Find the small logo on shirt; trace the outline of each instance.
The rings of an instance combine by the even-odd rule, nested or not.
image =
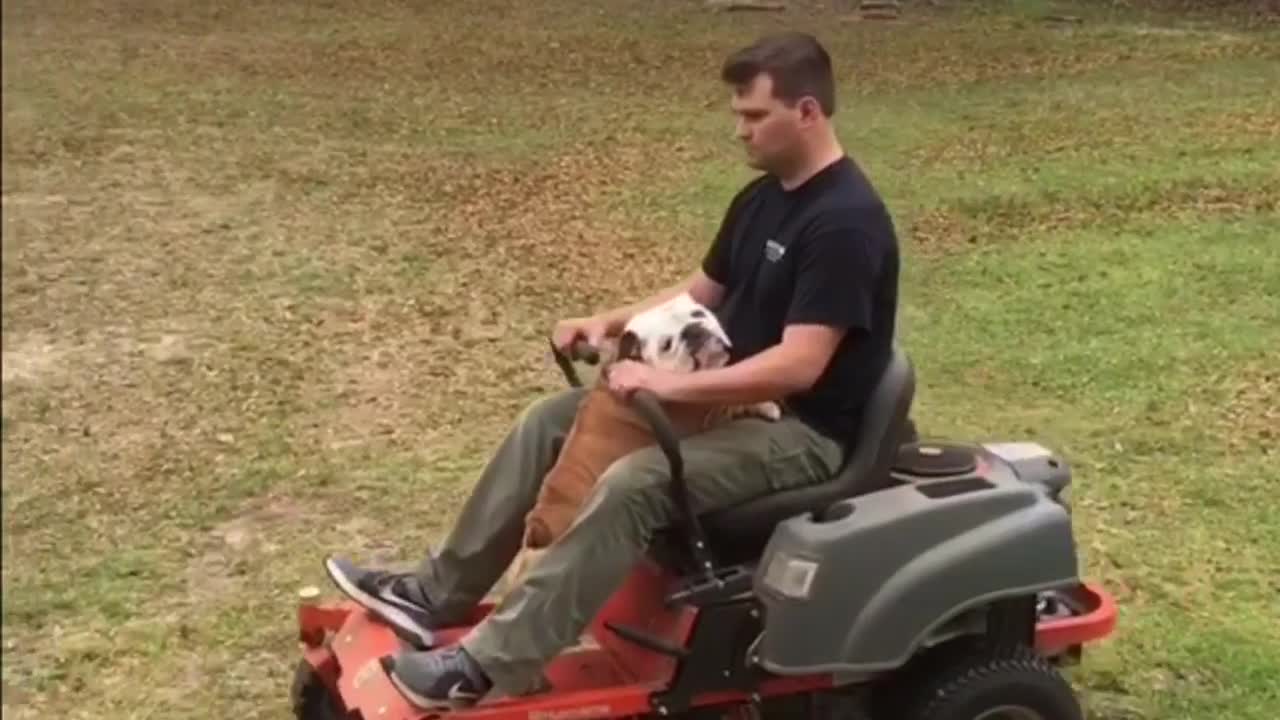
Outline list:
[[[786,247],[779,243],[773,239],[768,239],[765,245],[765,257],[771,262],[778,262],[786,254]]]

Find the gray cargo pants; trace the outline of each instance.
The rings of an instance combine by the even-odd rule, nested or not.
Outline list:
[[[653,533],[679,517],[669,492],[669,467],[659,448],[651,447],[637,451],[608,468],[573,525],[534,565],[524,582],[511,590],[488,618],[462,639],[462,646],[477,660],[500,692],[513,695],[536,691],[542,681],[542,666],[564,649],[572,646],[646,551]],[[554,463],[556,450],[569,431],[584,390],[569,390],[534,403],[524,411],[483,472],[442,547],[422,563],[416,572],[422,594],[449,623],[464,618],[501,578],[519,549],[525,515],[533,507],[543,477]],[[696,512],[731,505],[780,489],[824,481],[836,471],[842,457],[839,445],[789,415],[777,422],[742,419],[682,441],[688,487]]]

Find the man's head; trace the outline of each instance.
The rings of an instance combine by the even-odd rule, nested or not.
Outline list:
[[[618,343],[617,359],[636,360],[657,368],[675,372],[687,372],[724,366],[729,360],[730,340],[715,315],[686,294],[682,294],[668,301],[634,316],[626,325]]]
[[[835,113],[835,85],[830,55],[812,35],[794,32],[766,36],[729,56],[722,67],[721,79],[733,88],[732,108],[737,118],[736,135],[745,143],[749,165],[767,172],[784,173],[800,162],[810,144],[825,139],[830,130],[830,117]]]

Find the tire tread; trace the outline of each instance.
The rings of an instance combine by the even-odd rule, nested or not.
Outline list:
[[[995,676],[1008,675],[1032,678],[1045,685],[1045,691],[1058,695],[1053,701],[1060,713],[1045,720],[1083,720],[1080,707],[1069,685],[1048,661],[1026,645],[999,651],[992,651],[955,660],[937,674],[932,682],[926,684],[905,715],[908,720],[934,720],[938,718],[952,719],[944,713],[949,705],[962,701],[966,693]]]

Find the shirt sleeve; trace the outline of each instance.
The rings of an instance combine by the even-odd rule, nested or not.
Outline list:
[[[714,240],[704,257],[702,263],[702,271],[709,278],[722,286],[727,286],[731,270],[732,250],[732,220],[734,215],[732,206],[724,217]]]
[[[819,324],[846,330],[872,331],[873,306],[883,263],[882,244],[861,229],[846,227],[822,232],[804,245],[802,253],[796,260],[796,278],[792,300],[787,312],[785,324]]]
[[[748,197],[758,189],[768,176],[760,176],[743,187],[731,200],[715,237],[702,262],[702,270],[710,279],[723,286],[728,286],[731,275],[733,254],[733,240],[735,224]]]

